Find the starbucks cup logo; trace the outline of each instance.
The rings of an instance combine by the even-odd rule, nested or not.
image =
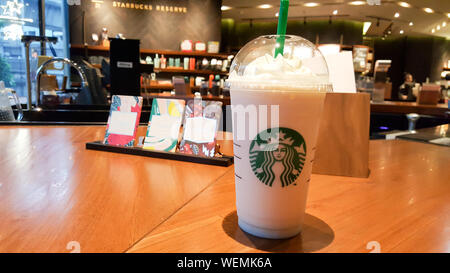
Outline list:
[[[299,176],[303,168],[306,157],[306,144],[304,139],[301,134],[294,130],[282,127],[267,129],[259,133],[251,143],[249,152],[251,167],[254,173],[259,180],[266,185],[271,187],[276,186],[286,187],[292,184]]]

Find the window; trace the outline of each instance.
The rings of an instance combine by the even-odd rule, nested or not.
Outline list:
[[[27,91],[27,85],[25,51],[24,45],[21,41],[22,35],[31,35],[36,36],[40,35],[39,29],[39,25],[42,19],[39,16],[39,0],[0,0],[0,81],[4,81],[6,86],[15,89],[18,94],[21,98],[22,103],[26,103]],[[41,0],[45,2],[45,18],[46,36],[57,36],[58,42],[54,47],[58,57],[66,57],[68,49],[67,43],[67,5],[64,0]],[[30,74],[32,82],[32,90],[34,94],[36,73],[38,63],[38,56],[41,55],[41,45],[37,41],[30,44]],[[46,55],[53,56],[52,52],[47,45]],[[60,70],[59,74],[64,73]]]

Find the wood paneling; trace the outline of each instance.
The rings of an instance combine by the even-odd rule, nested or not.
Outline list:
[[[314,43],[315,43],[318,36],[320,44],[331,43],[335,43],[340,44],[341,34],[343,38],[343,44],[349,45],[362,44],[362,35],[363,23],[345,20],[334,20],[331,24],[327,21],[308,21],[306,25],[303,20],[290,19],[287,26],[287,33],[293,35],[298,35],[305,38]],[[275,34],[277,29],[277,21],[265,22],[254,20],[251,24],[250,21],[240,22],[235,22],[229,19],[224,19],[222,22],[222,51],[229,51],[232,49],[239,49],[252,39],[262,35],[266,35]]]

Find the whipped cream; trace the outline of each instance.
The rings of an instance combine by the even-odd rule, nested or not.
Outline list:
[[[297,89],[302,86],[308,87],[316,85],[321,85],[328,84],[328,76],[317,75],[304,65],[300,59],[296,58],[284,58],[281,54],[274,58],[270,54],[266,54],[255,59],[245,67],[238,68],[240,76],[235,69],[231,72],[227,81],[228,82],[235,86],[250,85],[253,87],[266,89],[263,85],[270,85],[267,87],[280,86],[284,88],[288,85],[293,89]]]

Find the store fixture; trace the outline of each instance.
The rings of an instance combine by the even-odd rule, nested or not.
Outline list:
[[[172,76],[179,76],[194,77],[193,82],[189,81],[191,90],[199,92],[200,86],[195,84],[195,77],[204,77],[206,79],[211,75],[215,75],[222,79],[228,75],[227,68],[231,64],[232,55],[219,53],[212,53],[196,51],[177,51],[167,50],[145,49],[140,49],[141,60],[153,60],[154,70],[159,79],[150,81],[150,84],[141,87],[155,92],[160,91],[171,91],[174,87],[170,81]],[[98,56],[109,57],[109,48],[101,46],[94,46],[71,44],[71,56],[76,55],[83,56],[87,58],[91,56]],[[204,68],[202,63],[206,59],[209,64],[213,59],[223,64],[219,69]],[[164,55],[167,66],[161,69],[161,60]],[[172,58],[177,65],[179,66],[170,66]],[[94,67],[101,68],[101,64],[93,64]],[[165,81],[158,82],[163,77]],[[148,64],[142,64],[143,67]],[[187,64],[186,59],[189,61]],[[216,65],[215,67],[220,67]]]

